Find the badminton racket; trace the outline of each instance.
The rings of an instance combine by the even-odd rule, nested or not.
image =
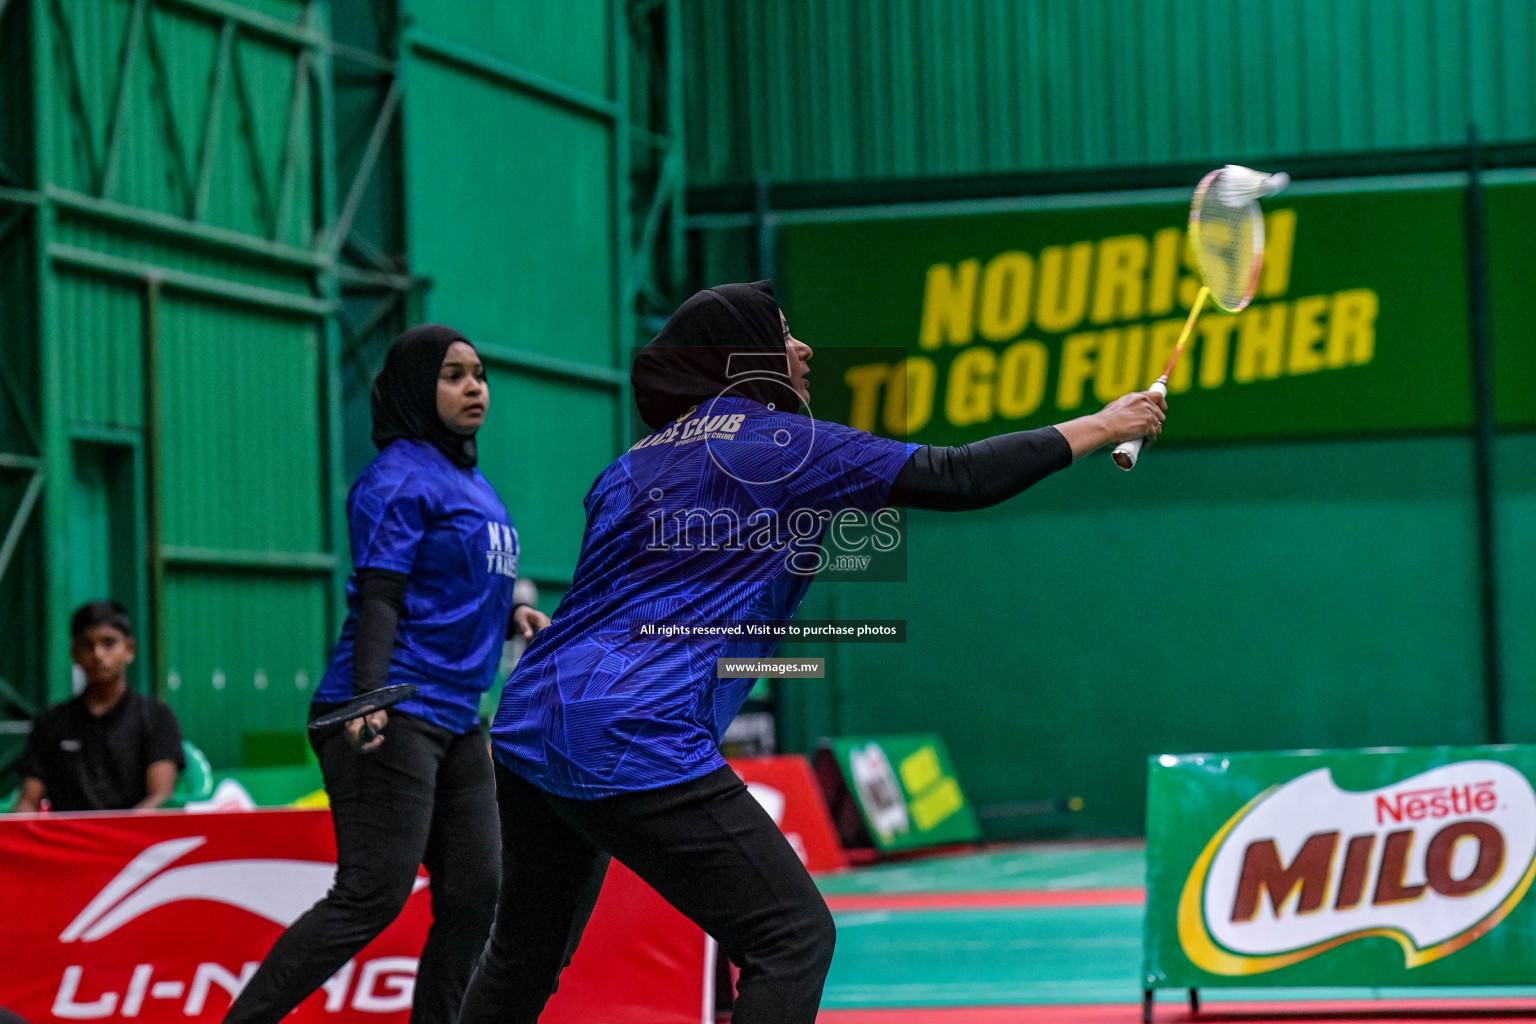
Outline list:
[[[1189,236],[1201,285],[1171,357],[1150,390],[1166,396],[1167,383],[1208,299],[1225,312],[1235,313],[1246,307],[1254,295],[1260,276],[1264,245],[1264,225],[1257,198],[1277,194],[1290,180],[1284,172],[1269,174],[1236,165],[1227,165],[1202,177],[1193,195],[1189,218]],[[1136,438],[1117,445],[1112,454],[1116,465],[1127,471],[1133,468],[1146,438]]]
[[[367,720],[367,716],[377,711],[386,709],[417,695],[416,684],[403,683],[381,687],[364,693],[351,699],[344,704],[310,720],[308,727],[310,731],[318,731],[359,718],[364,719],[359,738],[360,742],[366,744],[378,735],[378,730]]]

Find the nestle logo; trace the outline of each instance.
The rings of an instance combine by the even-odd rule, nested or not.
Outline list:
[[[1493,779],[1473,784],[1458,786],[1443,786],[1402,791],[1394,794],[1376,796],[1374,804],[1377,825],[1385,824],[1388,820],[1396,822],[1443,818],[1453,814],[1488,813],[1496,809],[1497,801]]]
[[[1181,947],[1197,967],[1214,974],[1242,976],[1278,970],[1361,938],[1387,938],[1399,944],[1409,970],[1450,956],[1499,926],[1526,894],[1536,876],[1536,790],[1522,770],[1500,761],[1480,759],[1450,762],[1366,791],[1339,787],[1330,767],[1318,767],[1258,794],[1211,836],[1192,868],[1180,896],[1178,933]]]

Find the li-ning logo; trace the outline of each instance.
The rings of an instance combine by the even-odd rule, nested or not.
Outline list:
[[[1466,761],[1444,766],[1375,791],[1351,792],[1340,788],[1324,767],[1262,793],[1229,820],[1206,845],[1184,885],[1178,909],[1178,934],[1185,953],[1200,969],[1223,976],[1253,975],[1279,969],[1367,936],[1391,938],[1401,946],[1409,969],[1449,956],[1495,928],[1523,898],[1536,875],[1536,793],[1524,775],[1499,761]]]
[[[292,859],[231,859],[170,866],[208,841],[198,835],[159,842],[142,850],[102,889],[59,935],[60,943],[93,943],[110,935],[152,910],[187,901],[211,901],[235,907],[287,928],[328,891],[334,874],[335,863]],[[182,1011],[186,1017],[202,1017],[215,987],[235,999],[255,973],[258,963],[247,960],[236,969],[216,960],[165,965],[151,962],[137,964],[123,991],[104,988],[101,978],[86,979],[87,972],[114,975],[82,963],[65,966],[51,1007],[54,1019],[93,1020],[114,1016],[137,1018],[147,1004],[185,998]],[[373,1013],[400,1013],[411,1006],[417,962],[414,958],[385,956],[359,963],[350,960],[323,985],[326,1013],[342,1011],[350,989],[352,1010]],[[202,913],[193,906],[187,923],[194,928]],[[429,884],[425,878],[416,878],[412,893]],[[143,954],[153,956],[153,940]]]
[[[518,555],[515,531],[505,524],[488,521],[489,545],[486,552],[487,572],[515,578],[517,574]]]
[[[174,862],[205,843],[207,837],[189,837],[159,842],[143,850],[109,882],[59,935],[60,942],[94,942],[114,932],[127,923],[158,907],[187,900],[208,900],[234,906],[286,927],[324,896],[334,878],[335,864],[327,862],[286,859],[247,859],[208,861],[166,869]],[[417,878],[413,892],[427,884],[425,879]]]

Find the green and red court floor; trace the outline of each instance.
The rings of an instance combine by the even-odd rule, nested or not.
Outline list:
[[[837,950],[823,999],[822,1024],[1128,1024],[1140,1021],[1144,851],[1139,843],[1094,843],[1023,846],[856,869],[817,878],[838,922]],[[1205,990],[1200,1013],[1192,1015],[1181,990],[1160,991],[1154,1020],[1163,1024],[1189,1021],[1320,1024],[1405,1021],[1456,1022],[1536,1019],[1536,987],[1495,989]]]

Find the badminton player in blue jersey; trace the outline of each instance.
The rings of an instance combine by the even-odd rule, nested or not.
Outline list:
[[[365,691],[389,684],[414,683],[418,696],[368,717],[380,735],[364,743],[361,718],[312,735],[330,800],[338,850],[337,874],[331,892],[285,931],[225,1017],[236,1024],[276,1024],[394,920],[412,892],[420,864],[429,870],[433,921],[418,967],[411,1019],[414,1024],[452,1024],[491,923],[497,890],[499,847],[491,760],[477,722],[480,699],[493,680],[504,640],[513,632],[531,636],[549,620],[530,606],[512,607],[518,557],[518,537],[497,494],[478,470],[475,436],[488,410],[489,392],[480,358],[465,337],[445,326],[427,325],[409,330],[394,343],[372,391],[373,442],[380,451],[351,489],[347,506],[355,573],[348,585],[349,615],[314,698],[313,715],[323,714]]]
[[[868,517],[891,505],[950,510],[985,507],[1009,497],[1096,447],[1160,432],[1164,406],[1160,394],[1129,395],[1090,417],[953,449],[907,444],[797,414],[809,397],[809,347],[792,337],[766,282],[706,289],[687,301],[636,359],[631,379],[642,418],[656,431],[604,470],[585,499],[587,526],[573,582],[548,629],[535,638],[506,686],[492,730],[502,834],[502,884],[495,924],[461,1011],[461,1024],[534,1024],[574,951],[612,854],[717,940],[741,970],[733,1024],[811,1024],[835,944],[831,914],[790,845],[722,758],[718,743],[754,680],[716,678],[716,659],[769,656],[776,642],[740,637],[684,642],[655,639],[641,630],[657,620],[744,623],[791,618],[810,584],[820,532],[832,517]]]

